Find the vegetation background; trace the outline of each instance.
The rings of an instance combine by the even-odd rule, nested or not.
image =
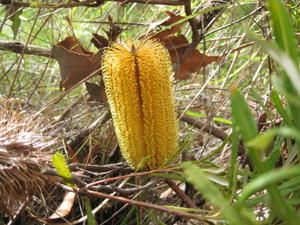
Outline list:
[[[300,185],[300,104],[299,40],[300,36],[300,2],[296,0],[268,0],[264,1],[244,0],[226,1],[190,0],[68,1],[22,1],[0,0],[0,93],[1,97],[0,148],[0,197],[0,224],[183,224],[231,224],[236,225],[273,224],[300,225],[299,203]],[[180,148],[177,155],[169,166],[146,172],[131,171],[123,162],[113,128],[101,79],[100,65],[102,50],[111,41],[121,42],[130,39],[136,40],[144,35],[150,35],[167,45],[172,40],[169,49],[175,70],[174,83],[180,130]],[[15,145],[20,144],[15,137],[28,128],[31,132],[27,139],[22,136],[22,145],[30,146],[34,152],[42,142],[54,141],[43,156],[13,149],[15,155],[1,154],[9,149],[8,140]],[[38,190],[32,187],[43,183],[30,183],[40,176],[43,181],[54,179],[51,183]],[[9,127],[7,121],[18,124],[23,129]],[[37,169],[30,164],[35,156],[37,160]],[[49,157],[44,165],[40,159]],[[36,139],[32,132],[43,136]],[[6,193],[10,186],[15,192]],[[22,173],[26,173],[26,179],[21,180]],[[77,193],[72,192],[72,188],[77,188]]]

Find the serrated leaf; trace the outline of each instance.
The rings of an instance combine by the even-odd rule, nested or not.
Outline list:
[[[52,163],[55,168],[57,173],[60,177],[64,179],[64,180],[68,186],[74,187],[74,183],[72,177],[72,175],[67,165],[67,163],[64,157],[61,152],[56,152],[56,153],[52,155]]]

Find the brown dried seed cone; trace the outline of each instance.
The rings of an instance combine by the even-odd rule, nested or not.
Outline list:
[[[55,180],[41,173],[40,169],[50,164],[50,160],[51,152],[49,147],[52,143],[45,141],[45,137],[41,133],[41,125],[36,120],[30,119],[11,109],[9,103],[2,106],[0,104],[0,211],[4,212],[9,215],[14,215],[22,204],[30,199],[33,195],[37,195],[43,192],[45,185]]]

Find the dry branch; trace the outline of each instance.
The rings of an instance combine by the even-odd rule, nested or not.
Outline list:
[[[229,137],[228,136],[227,133],[222,130],[218,128],[213,125],[210,125],[202,122],[198,119],[187,115],[183,115],[181,119],[183,121],[189,124],[206,132],[213,135],[218,138],[222,140],[224,140]]]
[[[176,185],[173,181],[169,179],[165,179],[165,181],[172,190],[181,198],[186,205],[188,207],[193,208],[197,208],[197,207],[193,201]]]
[[[80,188],[89,190],[105,192],[109,193],[116,192],[117,192],[122,195],[129,195],[143,190],[148,189],[155,185],[157,183],[152,181],[144,185],[139,186],[132,188],[122,188],[115,186],[117,185],[110,184],[91,186],[89,186],[89,184],[85,182],[81,179],[82,175],[78,175],[74,173],[72,173],[73,182]],[[45,175],[59,177],[59,176],[56,171],[56,170],[49,168],[43,168],[41,172]],[[116,163],[116,167],[118,167]],[[90,166],[92,165],[88,165],[86,166]],[[122,166],[121,168],[118,169],[122,169]],[[86,177],[85,175],[82,176]]]
[[[27,2],[8,0],[1,0],[1,4],[6,5],[10,5],[23,7],[40,8],[69,8],[83,6],[92,7],[96,7],[102,4],[103,2],[104,1],[92,0],[88,0],[79,2],[75,1],[70,3],[54,4],[46,4],[34,2]]]
[[[46,48],[40,47],[33,45],[28,45],[26,46],[23,42],[15,41],[10,41],[0,40],[0,50],[12,51],[13,52],[21,54],[22,53],[30,55],[35,55],[42,56],[50,58],[54,58],[52,51]]]
[[[157,205],[140,201],[138,201],[126,198],[120,196],[116,196],[108,195],[103,193],[90,190],[88,190],[87,189],[86,194],[93,196],[102,197],[100,198],[105,198],[118,201],[127,203],[131,205],[134,205],[143,207],[147,208],[152,209],[170,214],[176,215],[182,217],[190,219],[201,220],[202,220],[200,216],[194,214],[188,213],[183,212],[178,210],[174,210],[170,208],[164,207]]]
[[[61,4],[36,4],[25,2],[9,0],[1,0],[0,3],[4,5],[11,5],[24,7],[39,8],[70,8],[82,6],[89,7],[97,7],[101,5],[106,1],[109,1],[107,0],[99,0],[101,1],[95,0],[89,0],[80,2],[76,2]],[[114,0],[115,2],[128,3],[152,4],[169,5],[177,6],[186,4],[184,0],[179,0],[175,1],[171,0],[127,0]]]

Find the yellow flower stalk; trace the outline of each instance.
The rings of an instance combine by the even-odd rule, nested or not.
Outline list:
[[[171,63],[169,54],[163,45],[153,40],[146,40],[132,43],[128,43],[127,48],[115,43],[105,51],[102,61],[102,68],[106,93],[111,111],[115,129],[122,153],[130,166],[136,169],[141,165],[149,169],[154,169],[161,165],[174,154],[177,149],[178,141],[177,121],[175,111],[171,72]]]

